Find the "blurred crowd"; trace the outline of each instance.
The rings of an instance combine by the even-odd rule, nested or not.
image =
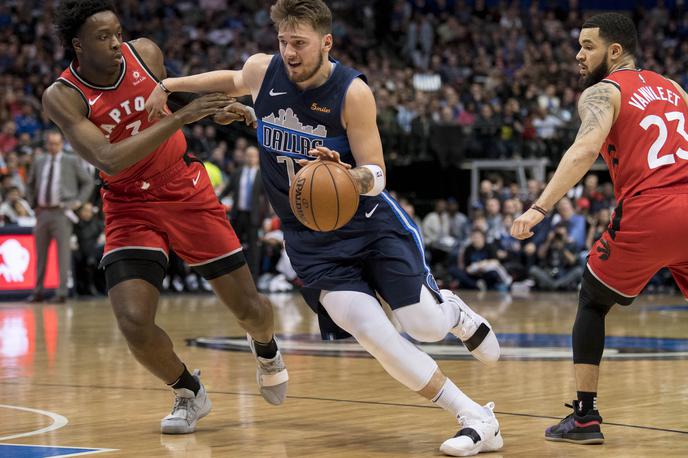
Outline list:
[[[499,2],[452,0],[354,0],[328,2],[333,10],[335,44],[333,57],[364,72],[375,93],[386,161],[392,167],[425,160],[443,166],[472,158],[546,157],[556,163],[575,134],[578,123],[575,106],[579,92],[576,60],[578,30],[585,16],[573,0],[567,8],[549,8],[546,2]],[[509,224],[538,193],[544,184],[531,181],[525,191],[496,175],[482,182],[480,202],[465,202],[458,195],[437,201],[435,210],[419,220],[440,280],[464,287],[504,289],[532,285],[545,289],[574,288],[586,250],[604,228],[614,204],[608,183],[597,183],[591,174],[570,199],[561,202],[555,215],[545,223],[531,242],[518,243],[507,236]],[[55,1],[11,0],[0,2],[0,224],[30,226],[35,223],[34,211],[26,200],[26,179],[34,158],[43,153],[44,132],[51,127],[40,107],[41,94],[69,62],[51,25]],[[169,74],[187,74],[222,68],[238,69],[253,52],[275,52],[277,43],[268,12],[272,0],[121,0],[116,3],[127,40],[146,35],[163,49]],[[681,6],[670,10],[659,2],[657,8],[630,10],[639,31],[641,47],[639,65],[666,75],[684,85],[688,84],[688,14]],[[190,151],[203,159],[220,196],[230,209],[234,203],[228,188],[246,161],[246,151],[254,141],[250,133],[233,127],[198,124],[187,130]],[[279,275],[277,267],[281,259],[279,224],[266,208],[257,225],[256,268],[259,274]],[[175,290],[209,288],[183,264],[173,263],[166,285]],[[103,226],[96,192],[90,205],[77,213],[81,222],[94,220]],[[98,277],[80,289],[95,292],[103,287]],[[72,247],[79,252],[76,235]],[[96,240],[102,243],[102,230]]]

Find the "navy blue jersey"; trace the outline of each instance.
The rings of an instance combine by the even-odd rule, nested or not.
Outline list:
[[[350,85],[355,78],[367,79],[362,73],[334,61],[334,69],[329,78],[324,84],[316,88],[301,90],[290,80],[284,66],[281,55],[273,55],[254,105],[258,121],[257,136],[260,149],[261,174],[267,195],[276,213],[280,218],[285,229],[304,229],[291,211],[288,198],[289,194],[290,179],[300,168],[295,161],[302,159],[310,159],[308,151],[317,146],[325,146],[339,153],[343,162],[355,165],[345,130],[342,124],[342,109],[345,96]]]
[[[386,192],[370,197],[361,195],[358,210],[351,221],[338,230],[330,232],[313,231],[300,224],[291,211],[288,198],[290,179],[299,168],[295,161],[301,159],[310,159],[308,151],[317,146],[325,146],[340,153],[343,162],[356,166],[341,119],[344,98],[354,78],[366,79],[360,72],[337,63],[327,82],[319,87],[302,91],[289,80],[280,55],[275,55],[272,59],[255,102],[255,109],[258,120],[258,138],[260,147],[261,175],[269,200],[283,224],[286,251],[297,274],[304,284],[301,291],[307,303],[318,313],[323,338],[339,338],[348,335],[333,322],[318,300],[321,291],[358,291],[374,296],[378,293],[393,309],[416,303],[420,300],[421,286],[426,285],[440,302],[441,295],[425,260],[420,230],[394,199]]]

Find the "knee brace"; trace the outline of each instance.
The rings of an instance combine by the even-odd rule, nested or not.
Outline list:
[[[624,297],[610,290],[594,278],[587,269],[583,277],[579,300],[579,305],[572,333],[573,355],[574,364],[584,364],[599,365],[604,348],[605,330],[605,317],[614,304],[618,302],[618,299]]]

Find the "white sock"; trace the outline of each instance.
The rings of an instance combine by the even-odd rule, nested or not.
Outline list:
[[[482,417],[484,414],[484,410],[481,406],[466,395],[448,378],[432,402],[446,410],[456,418],[460,416],[465,416]]]

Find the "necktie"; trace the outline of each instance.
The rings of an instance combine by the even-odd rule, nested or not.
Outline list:
[[[52,191],[53,184],[55,163],[56,155],[51,155],[52,157],[50,161],[48,173],[47,183],[45,189],[44,200],[45,206],[53,206],[53,189]]]

